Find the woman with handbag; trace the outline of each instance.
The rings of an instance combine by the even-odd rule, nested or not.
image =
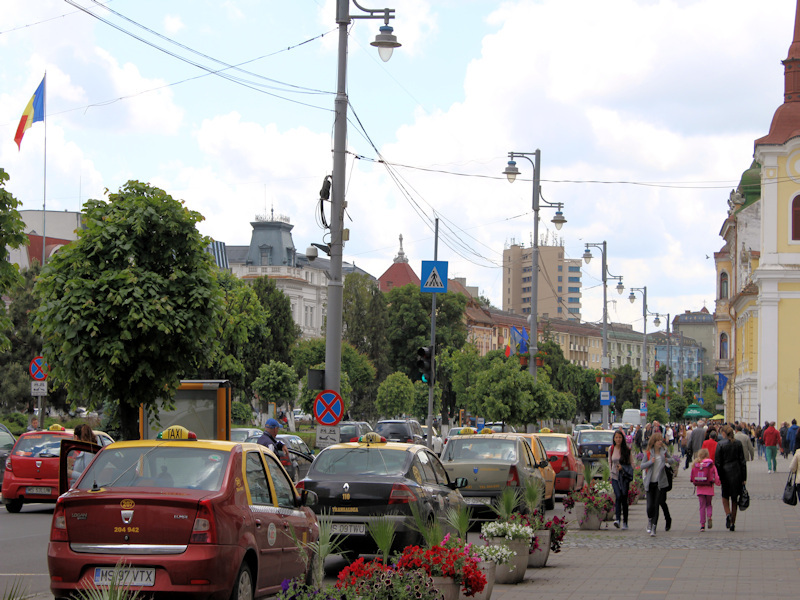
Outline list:
[[[664,509],[667,531],[671,525],[671,519],[666,502],[666,497],[662,500],[662,490],[666,490],[669,485],[666,468],[678,463],[667,453],[661,433],[653,433],[648,442],[646,460],[640,464],[644,472],[643,481],[647,496],[646,503],[647,507],[648,525],[647,530],[651,537],[655,537],[658,518],[659,506]]]
[[[615,431],[612,445],[608,449],[608,461],[611,473],[610,477],[615,496],[615,516],[614,527],[619,528],[622,515],[622,529],[628,530],[628,497],[629,485],[633,478],[633,472],[631,462],[631,452],[622,429]]]
[[[725,439],[724,443],[718,444],[714,463],[721,481],[721,491],[723,507],[726,514],[726,528],[735,531],[735,525],[739,502],[745,488],[747,476],[747,467],[742,443],[735,439],[733,429],[727,425],[722,428],[722,434]]]

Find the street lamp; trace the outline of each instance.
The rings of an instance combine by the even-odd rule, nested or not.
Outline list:
[[[360,6],[357,1],[352,0],[356,7],[365,14],[350,15],[350,0],[337,0],[337,21],[339,33],[337,91],[335,99],[335,112],[330,237],[329,251],[330,257],[330,276],[327,293],[327,304],[325,371],[325,388],[340,392],[343,296],[343,271],[342,267],[343,251],[346,167],[347,117],[348,98],[346,91],[346,85],[348,29],[352,19],[384,19],[384,24],[371,45],[377,47],[382,60],[387,61],[391,56],[393,49],[400,46],[389,25],[389,20],[394,18],[394,9],[370,9]]]
[[[593,257],[589,248],[592,247],[600,249],[602,256],[603,309],[603,327],[602,331],[603,341],[603,354],[601,366],[604,376],[610,368],[608,356],[607,321],[608,321],[607,306],[607,281],[609,278],[619,280],[616,288],[620,296],[624,290],[624,286],[622,282],[622,276],[611,275],[608,271],[607,262],[607,242],[603,240],[602,244],[588,243],[585,244],[586,249],[582,257],[587,265]],[[602,417],[604,426],[608,426],[608,405],[602,405]],[[602,377],[601,392],[608,392],[608,384],[605,377]]]
[[[647,286],[640,288],[631,288],[629,299],[630,303],[634,303],[636,299],[634,292],[641,292],[643,296],[643,367],[641,375],[642,387],[642,396],[641,400],[642,406],[646,408],[648,399],[646,386],[648,379],[648,368],[649,368],[647,352],[647,308]]]
[[[666,379],[665,402],[665,410],[669,416],[669,400],[670,396],[669,394],[671,378],[671,351],[670,328],[670,314],[650,313],[655,315],[654,324],[658,328],[661,322],[659,317],[666,316],[666,326],[667,348],[667,368]]]
[[[528,344],[530,357],[529,364],[529,371],[536,382],[537,376],[537,371],[535,355],[538,351],[538,284],[539,264],[538,255],[539,251],[538,234],[538,227],[540,202],[544,203],[544,207],[551,207],[557,209],[552,221],[558,231],[566,222],[562,210],[563,204],[559,202],[552,203],[540,198],[540,173],[541,151],[537,149],[532,153],[509,152],[509,160],[503,173],[512,184],[520,173],[513,158],[522,157],[529,161],[532,165],[534,170],[533,177],[533,185],[532,206],[534,213],[534,224],[532,254],[531,293],[530,335]],[[534,156],[533,161],[529,156]]]

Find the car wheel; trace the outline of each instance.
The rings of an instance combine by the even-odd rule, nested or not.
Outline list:
[[[230,598],[232,600],[253,600],[253,582],[251,572],[249,566],[243,562],[236,577]]]
[[[23,503],[21,499],[10,500],[6,505],[6,510],[10,513],[19,513],[22,507]]]
[[[555,489],[548,500],[547,498],[544,505],[546,510],[553,510],[555,507]]]

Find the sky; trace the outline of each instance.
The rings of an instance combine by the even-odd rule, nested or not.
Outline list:
[[[622,297],[609,285],[608,319],[642,329],[641,295],[631,305],[628,289],[647,287],[649,312],[671,314],[715,308],[714,253],[724,245],[719,233],[727,212],[727,198],[753,160],[753,141],[767,133],[774,112],[783,100],[783,66],[793,34],[796,0],[509,0],[394,0],[392,26],[401,46],[385,64],[370,45],[383,20],[354,19],[348,38],[347,86],[349,102],[345,259],[378,278],[392,263],[402,234],[404,251],[418,276],[422,260],[434,259],[434,218],[439,218],[438,260],[448,261],[450,277],[463,277],[497,307],[502,307],[502,251],[513,243],[532,244],[532,165],[518,158],[521,176],[511,185],[502,174],[510,153],[541,153],[541,193],[544,201],[562,203],[567,224],[556,233],[550,208],[540,210],[540,244],[563,244],[567,258],[581,258],[586,244],[608,243],[608,273],[624,277]],[[200,232],[229,245],[248,245],[254,216],[273,212],[290,218],[296,250],[329,240],[319,218],[319,189],[331,172],[338,41],[335,0],[294,0],[282,3],[259,0],[4,0],[0,39],[0,165],[11,177],[7,187],[29,210],[47,209],[72,211],[135,178],[161,188],[204,216]],[[602,321],[601,253],[593,247],[594,260],[583,266],[583,319],[594,323]],[[27,131],[19,151],[13,139],[21,113],[47,72],[46,124],[37,123]],[[351,1],[350,15],[363,14]]]

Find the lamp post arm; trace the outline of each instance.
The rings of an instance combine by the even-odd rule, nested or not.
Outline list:
[[[386,8],[382,9],[372,9],[361,6],[356,0],[352,0],[353,4],[359,9],[367,15],[351,15],[350,18],[355,19],[383,19],[384,23],[388,25],[389,20],[395,18],[395,9]]]

